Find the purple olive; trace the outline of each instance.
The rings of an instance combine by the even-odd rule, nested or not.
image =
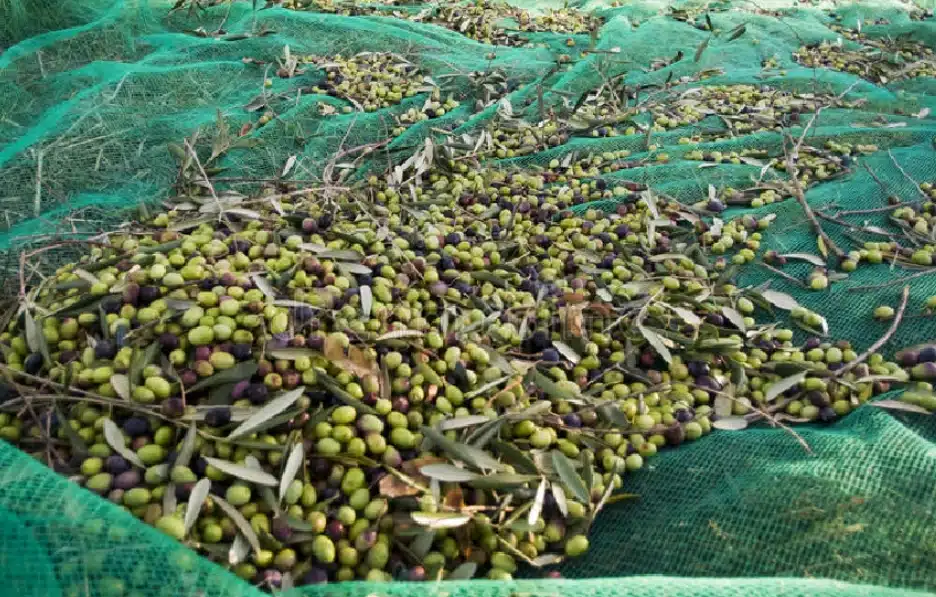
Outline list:
[[[129,470],[117,476],[114,481],[114,485],[117,489],[128,490],[138,486],[141,482],[141,474],[136,470]]]
[[[130,470],[130,463],[122,457],[118,455],[110,455],[105,462],[105,470],[114,475],[119,475],[129,470]]]

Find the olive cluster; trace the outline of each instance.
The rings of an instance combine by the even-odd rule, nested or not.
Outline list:
[[[802,147],[792,162],[798,174],[800,184],[804,187],[840,176],[848,171],[857,156],[872,153],[878,149],[873,145],[854,145],[829,141],[821,148],[806,146]],[[719,191],[717,197],[697,202],[694,206],[714,212],[721,212],[729,206],[743,206],[760,207],[787,199],[791,196],[789,188],[786,184],[774,181],[747,189],[724,188]],[[684,159],[718,163],[747,164],[761,168],[768,167],[787,174],[788,166],[785,157],[770,157],[768,150],[749,149],[733,152],[690,150],[683,155]]]
[[[343,0],[284,0],[282,4],[284,8],[295,10],[302,10],[335,14],[346,16],[363,16],[381,13],[381,8],[390,7],[401,3],[394,0],[369,0],[365,3]]]
[[[813,337],[799,343],[790,329],[758,324],[755,315],[777,298],[731,285],[729,265],[753,260],[772,218],[749,216],[709,224],[685,206],[609,175],[626,163],[622,154],[605,153],[518,171],[454,162],[428,165],[404,189],[373,176],[353,193],[324,200],[313,192],[258,198],[207,221],[176,209],[157,215],[149,226],[117,233],[32,291],[33,301],[0,334],[0,352],[11,381],[1,388],[0,436],[44,460],[53,441],[52,466],[250,580],[276,588],[287,574],[296,583],[457,577],[476,570],[494,579],[509,579],[520,564],[543,566],[587,552],[589,527],[609,495],[661,448],[697,439],[720,425],[736,428],[778,409],[793,421],[833,421],[882,391],[887,383],[917,378],[916,393],[930,392],[928,373],[874,356],[859,365],[849,344]],[[820,336],[828,334],[821,315],[795,309],[792,316]],[[581,205],[597,199],[618,204],[609,214]],[[52,383],[61,392],[36,394],[33,386]],[[30,409],[20,408],[29,391]]]
[[[448,112],[460,105],[458,101],[449,95],[443,102],[440,91],[436,88],[430,94],[422,106],[418,108],[414,107],[396,116],[398,125],[393,132],[394,136],[400,135],[410,126],[416,123],[443,116]]]
[[[877,39],[861,36],[857,32],[833,26],[834,30],[848,40],[862,44],[859,49],[851,49],[844,45],[825,41],[817,45],[800,47],[793,55],[794,60],[803,65],[812,68],[827,68],[857,75],[873,83],[885,85],[897,81],[919,77],[936,77],[936,56],[931,48],[922,43],[910,40]]]
[[[920,190],[928,199],[919,204],[915,203],[896,208],[891,214],[892,220],[908,233],[913,235],[916,240],[924,244],[923,248],[932,255],[933,249],[931,242],[932,232],[936,227],[936,187],[931,183],[925,182],[920,185]],[[930,265],[922,257],[917,265]]]
[[[489,0],[477,0],[466,5],[451,5],[443,6],[426,16],[420,16],[421,20],[448,28],[480,42],[496,45],[509,46],[523,46],[528,44],[530,40],[521,34],[543,32],[566,34],[586,33],[597,31],[601,24],[601,20],[588,13],[569,8],[549,9],[542,15],[532,15],[528,11],[513,7],[506,3]],[[513,21],[515,25],[513,29],[504,26],[506,21]]]
[[[421,92],[438,92],[436,88],[424,82],[418,66],[393,53],[382,52],[364,52],[346,58],[340,54],[323,58],[311,57],[307,60],[318,64],[325,74],[325,80],[312,87],[313,92],[332,96],[345,100],[352,105],[341,108],[345,114],[356,110],[370,112],[396,104]],[[431,111],[433,117],[445,114],[445,108],[441,105]],[[449,99],[445,104],[451,106],[454,100]],[[332,113],[326,108],[322,108],[327,113]],[[429,113],[424,111],[428,118]]]
[[[533,123],[520,119],[497,116],[482,131],[469,135],[472,143],[465,143],[460,139],[453,140],[446,144],[451,157],[456,158],[470,157],[477,159],[505,159],[530,155],[567,143],[571,135],[566,127],[559,122],[551,119],[537,123]]]
[[[679,144],[687,144],[728,139],[733,135],[754,133],[782,129],[796,123],[801,114],[814,112],[818,107],[842,103],[831,96],[811,93],[796,93],[765,86],[743,85],[714,85],[691,88],[676,95],[646,102],[639,110],[625,108],[630,97],[618,96],[619,92],[608,86],[603,87],[600,93],[588,95],[575,115],[587,122],[602,122],[600,126],[591,127],[590,134],[596,137],[645,134],[639,127],[621,117],[629,112],[634,116],[643,113],[649,114],[652,132],[664,132],[694,125],[708,118],[718,118],[730,130],[723,133],[698,134],[680,139]],[[703,159],[700,152],[694,154],[689,159]],[[741,152],[736,158],[749,154]]]

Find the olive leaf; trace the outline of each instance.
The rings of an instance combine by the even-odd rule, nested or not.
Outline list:
[[[292,405],[303,393],[304,387],[298,388],[284,393],[269,402],[260,409],[240,425],[232,432],[228,435],[228,439],[234,439],[253,432],[255,428],[283,411]]]
[[[446,577],[446,580],[452,581],[453,580],[469,580],[473,578],[479,565],[475,562],[469,561],[463,563],[450,572]]]
[[[576,398],[572,393],[561,388],[554,382],[542,373],[536,367],[532,367],[528,372],[524,379],[525,384],[531,384],[540,389],[548,395],[559,400],[568,400]]]
[[[743,417],[725,417],[717,419],[711,423],[712,427],[716,429],[730,431],[742,430],[748,427],[748,421]]]
[[[204,477],[195,484],[190,493],[186,508],[184,519],[184,533],[186,537],[197,520],[203,505],[210,492],[210,480]]]
[[[568,345],[560,341],[553,341],[553,345],[557,351],[561,354],[568,360],[574,364],[578,364],[581,360],[580,355]]]
[[[444,512],[429,513],[427,512],[412,512],[411,517],[416,523],[431,529],[456,528],[465,525],[471,520],[471,516],[467,514]]]
[[[589,504],[590,502],[588,491],[583,480],[576,472],[572,463],[565,454],[558,450],[551,450],[551,457],[554,470],[565,487],[570,490],[577,500],[585,504]]]
[[[23,320],[25,331],[27,345],[30,351],[35,353],[40,351],[40,346],[42,335],[43,337],[42,331],[33,317],[30,310],[28,308],[23,311]]]
[[[488,282],[499,288],[508,288],[508,282],[493,272],[483,271],[472,271],[471,276],[473,279],[484,282]]]
[[[301,519],[286,515],[284,519],[288,527],[293,530],[303,532],[312,532],[316,529],[312,524]]]
[[[431,530],[422,530],[411,543],[409,547],[411,552],[415,555],[417,559],[421,560],[426,557],[431,549],[436,536],[435,532]]]
[[[512,443],[497,441],[492,446],[498,454],[514,467],[520,473],[534,474],[538,473],[535,463],[521,450]]]
[[[746,32],[746,24],[742,24],[733,29],[729,35],[727,42],[733,41],[738,38]]]
[[[442,421],[439,425],[439,429],[443,431],[455,429],[460,429],[490,422],[491,420],[488,416],[482,415],[465,415],[467,416],[458,417]]]
[[[426,362],[422,362],[417,368],[418,372],[422,374],[424,378],[430,385],[441,386],[443,382],[436,371]]]
[[[515,372],[507,359],[502,354],[491,347],[485,345],[481,345],[481,348],[488,354],[490,362],[504,373],[508,375],[514,374]]]
[[[762,292],[761,295],[764,299],[774,306],[781,309],[787,310],[791,310],[799,306],[799,304],[794,297],[786,293],[768,289]]]
[[[73,457],[80,457],[82,460],[88,453],[88,447],[86,443],[71,425],[66,424],[60,426],[64,433],[71,449],[73,453]],[[58,405],[53,404],[53,409],[59,421],[66,421],[68,420]]]
[[[329,392],[345,404],[354,407],[357,412],[363,414],[376,414],[377,411],[368,405],[352,396],[346,391],[332,378],[324,374],[320,376],[320,383],[327,388]]]
[[[130,381],[126,375],[120,374],[115,374],[111,376],[110,383],[117,395],[124,400],[129,401],[131,400]]]
[[[499,435],[501,429],[507,419],[500,418],[483,425],[470,434],[466,441],[477,448],[482,448]]]
[[[521,485],[534,481],[541,477],[535,475],[508,473],[495,473],[481,476],[469,482],[469,485],[478,489],[503,489],[509,487]]]
[[[671,305],[665,305],[670,309],[676,313],[682,320],[691,326],[698,327],[702,324],[702,319],[689,309]]]
[[[530,560],[530,564],[537,567],[540,567],[558,564],[562,562],[564,558],[560,555],[556,554],[544,554]]]
[[[280,583],[280,591],[285,593],[294,589],[295,587],[295,582],[292,575],[291,571],[285,571],[282,575]]]
[[[166,298],[164,301],[168,309],[181,312],[185,311],[197,305],[195,301],[172,298]]]
[[[420,473],[434,480],[438,480],[446,482],[463,482],[475,480],[481,476],[477,473],[449,464],[429,464],[420,468]]]
[[[352,250],[338,250],[326,249],[319,252],[318,257],[322,259],[327,259],[356,262],[361,260],[362,256],[360,253]],[[346,265],[344,262],[337,265]]]
[[[463,398],[466,400],[470,400],[470,399],[480,395],[486,395],[491,389],[501,385],[511,377],[508,375],[503,377],[502,377],[485,384],[480,387],[465,394]]]
[[[311,357],[319,355],[320,353],[312,349],[306,348],[279,348],[266,351],[270,358],[278,360],[288,360],[293,361],[300,358]]]
[[[869,403],[873,406],[887,410],[891,410],[915,413],[917,414],[932,415],[932,413],[921,406],[898,400],[881,400]]]
[[[337,267],[344,272],[350,274],[365,275],[369,275],[373,273],[371,269],[363,264],[346,262],[336,262]]]
[[[175,466],[188,466],[194,452],[197,435],[196,423],[193,420],[187,431],[175,461]]]
[[[698,47],[694,55],[694,62],[698,63],[709,44],[711,37],[707,37]]]
[[[243,534],[238,533],[232,543],[228,553],[228,563],[233,566],[238,564],[244,560],[248,553],[250,548],[248,541]]]
[[[145,469],[145,465],[136,453],[126,447],[125,440],[122,432],[111,419],[105,418],[103,424],[103,431],[105,439],[110,447],[121,456],[136,466]]]
[[[276,290],[266,277],[259,273],[254,273],[250,277],[253,283],[266,297],[272,300],[276,300]]]
[[[418,338],[424,335],[423,331],[415,330],[394,330],[378,336],[375,341],[380,342],[389,340],[411,338]]]
[[[549,485],[557,506],[563,516],[568,518],[568,505],[564,490],[562,489],[561,485],[554,483]]]
[[[742,332],[746,332],[746,326],[744,320],[744,316],[734,308],[727,306],[723,306],[721,310],[724,317]]]
[[[461,460],[470,465],[480,469],[501,470],[503,465],[486,452],[476,447],[470,445],[457,442],[449,439],[441,432],[433,428],[423,427],[422,429],[424,436],[428,437],[433,443],[454,458]]]
[[[547,486],[548,484],[545,477],[541,479],[541,480],[534,498],[533,504],[529,511],[527,521],[531,525],[535,525],[540,517],[544,504]]]
[[[363,319],[369,319],[371,314],[373,302],[373,297],[371,289],[369,286],[361,286],[359,289],[361,304],[361,311]]]
[[[278,485],[277,479],[272,475],[262,470],[252,467],[239,465],[232,462],[211,457],[205,457],[205,461],[210,465],[224,473],[242,480],[259,485],[274,487]]]
[[[153,362],[160,348],[159,343],[155,341],[151,343],[142,351],[138,350],[134,351],[134,355],[131,364],[129,372],[129,380],[132,386],[138,385],[142,380],[142,374],[145,367]]]
[[[291,450],[283,470],[279,485],[279,501],[282,502],[290,485],[295,478],[304,460],[304,447],[303,442],[299,441]]]
[[[814,265],[822,267],[826,266],[826,261],[815,255],[807,253],[790,253],[779,255],[779,257],[790,259],[796,259],[806,261]]]
[[[209,494],[215,504],[219,506],[224,512],[227,517],[230,518],[253,550],[255,554],[259,554],[261,550],[258,536],[250,524],[238,510],[224,499],[214,494]]]
[[[257,371],[259,366],[256,361],[238,363],[233,367],[215,374],[204,379],[187,389],[187,392],[194,393],[207,388],[211,388],[222,384],[235,383],[251,378]]]
[[[668,348],[667,348],[665,339],[656,332],[645,327],[639,323],[635,326],[644,338],[653,348],[668,364],[672,364],[672,356]]]
[[[595,408],[596,414],[604,421],[618,428],[626,428],[630,427],[630,421],[625,413],[616,404],[610,403],[604,403]]]
[[[780,395],[800,383],[806,378],[807,372],[805,371],[801,371],[772,383],[766,390],[764,394],[766,402],[772,401]]]
[[[584,450],[580,452],[580,460],[583,478],[587,493],[589,496],[594,486],[594,474],[593,463],[594,455],[591,450]]]

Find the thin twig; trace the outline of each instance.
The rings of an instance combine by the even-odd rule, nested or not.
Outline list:
[[[700,386],[690,383],[689,385],[713,392],[716,395],[725,397],[734,402],[740,403],[754,411],[770,423],[782,429],[793,437],[803,446],[807,453],[813,454],[813,451],[804,438],[794,430],[777,419],[769,412],[755,405],[741,400],[729,393],[713,390],[711,388]]]
[[[885,194],[885,196],[889,194],[887,186],[880,179],[870,168],[863,159],[861,162],[862,165],[875,182],[879,185]]]
[[[805,289],[809,287],[802,281],[796,278],[775,267],[763,262],[758,262],[757,264],[764,268],[794,284]]]
[[[810,222],[812,227],[816,233],[823,241],[828,249],[840,259],[844,259],[847,255],[827,234],[806,200],[802,186],[799,180],[799,172],[793,160],[793,152],[787,152],[786,159],[787,170],[791,177],[791,184],[793,195]]]
[[[874,285],[855,286],[849,289],[849,291],[853,291],[874,290],[888,287],[920,277],[936,273],[936,268],[929,268],[901,278],[893,279],[885,283]]]
[[[864,352],[855,359],[839,370],[835,374],[836,377],[840,376],[849,371],[868,358],[887,343],[896,332],[903,318],[909,297],[910,286],[906,285],[903,289],[901,297],[901,302],[890,327],[880,339],[873,344]]]
[[[894,165],[898,170],[904,177],[908,181],[913,184],[918,193],[925,199],[929,199],[928,195],[924,192],[920,186],[900,165],[897,161],[890,149],[888,149],[888,155]]]

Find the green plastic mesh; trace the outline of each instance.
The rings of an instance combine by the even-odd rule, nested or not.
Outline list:
[[[767,15],[754,9],[778,9],[779,2],[709,3],[710,18],[722,32],[744,24],[747,32],[731,42],[722,34],[693,62],[697,47],[710,35],[666,14],[669,8],[698,9],[700,2],[580,3],[605,19],[594,54],[578,57],[590,37],[544,34],[532,35],[532,47],[493,48],[437,26],[378,16],[350,17],[273,8],[254,12],[249,1],[166,16],[172,3],[159,0],[0,0],[0,150],[0,270],[6,292],[16,288],[20,252],[112,228],[168,196],[178,168],[166,147],[196,132],[211,136],[219,111],[233,132],[260,116],[245,109],[271,76],[270,105],[277,118],[250,133],[261,145],[231,152],[221,161],[225,176],[262,180],[277,176],[290,156],[297,156],[290,177],[314,182],[325,164],[343,148],[382,141],[393,127],[392,116],[422,101],[419,97],[378,112],[322,117],[317,106],[328,98],[297,90],[315,83],[315,68],[291,80],[270,75],[285,45],[295,54],[349,54],[365,50],[393,51],[410,59],[459,96],[471,97],[467,73],[500,67],[517,86],[509,97],[515,111],[533,116],[623,73],[628,85],[653,85],[706,70],[716,73],[696,85],[741,83],[840,94],[861,107],[824,110],[806,138],[814,146],[829,140],[876,145],[845,177],[809,188],[807,199],[814,206],[834,204],[850,210],[878,208],[890,197],[913,198],[916,182],[936,181],[936,79],[917,79],[878,87],[847,74],[799,67],[790,56],[800,45],[836,39],[827,10],[798,7]],[[475,581],[439,584],[345,584],[299,589],[303,595],[563,595],[780,596],[909,595],[936,590],[936,423],[918,416],[889,412],[868,406],[830,427],[797,428],[811,453],[783,429],[722,433],[662,454],[649,469],[627,477],[626,489],[640,497],[610,506],[594,527],[590,554],[563,567],[564,580]],[[0,595],[143,597],[260,595],[259,591],[3,443],[0,447]],[[641,182],[685,202],[696,202],[714,187],[740,186],[760,169],[744,164],[705,168],[679,157],[687,150],[782,149],[780,133],[761,133],[691,147],[677,141],[711,124],[707,122],[654,135],[670,162],[619,171],[618,178]],[[866,349],[888,326],[867,316],[875,305],[897,303],[899,269],[866,266],[825,292],[807,292],[776,279],[772,287],[792,293],[804,305],[825,315],[833,334]],[[835,10],[852,28],[860,18],[864,36],[903,36],[935,46],[936,22],[912,20],[898,4],[864,4]],[[814,236],[794,200],[750,211],[778,214],[762,248],[785,252],[817,252]],[[444,117],[414,126],[388,146],[390,159],[401,160],[439,128],[473,131],[493,118],[495,107],[473,114],[470,99]],[[541,154],[505,161],[505,165],[541,164],[567,153],[627,149],[644,158],[647,138],[642,134],[600,139],[580,138]],[[903,324],[884,351],[936,339],[936,317]],[[936,291],[936,275],[912,279],[911,310]],[[197,36],[195,30],[215,31],[223,21],[227,34],[268,32],[232,41]],[[770,280],[770,272],[749,266],[741,275],[744,285]],[[648,73],[650,61],[682,51],[686,59]],[[563,6],[560,1],[513,3],[531,11]],[[878,211],[855,220],[881,226],[888,215]],[[557,51],[574,57],[568,69],[554,70]],[[761,64],[772,57],[779,66],[765,71]],[[68,247],[46,258],[66,260]],[[844,243],[841,228],[832,227],[833,238]]]

